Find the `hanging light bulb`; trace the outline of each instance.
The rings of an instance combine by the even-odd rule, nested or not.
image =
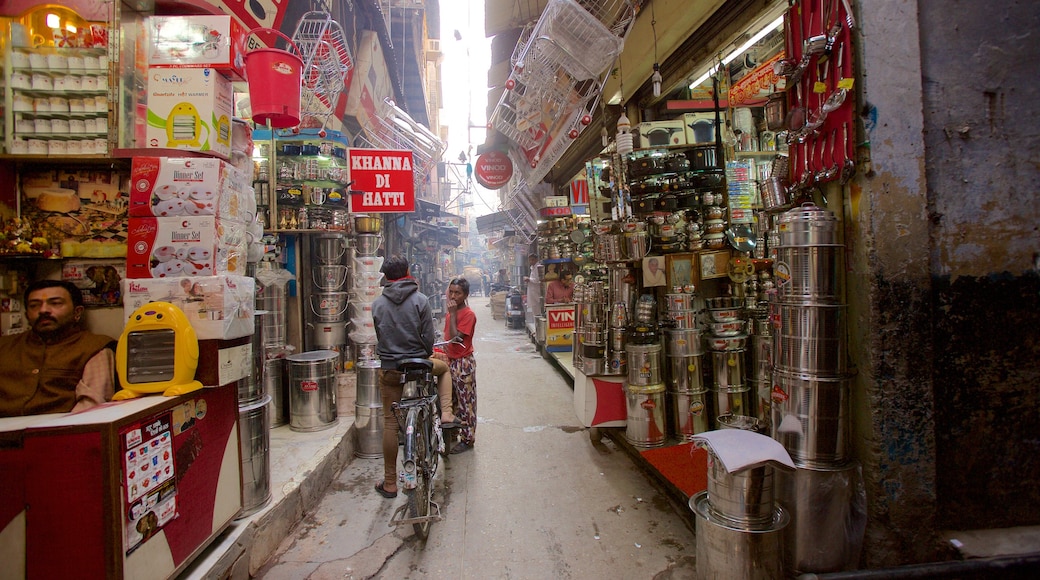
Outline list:
[[[656,20],[653,3],[651,3],[651,26],[653,34],[654,44],[654,56],[653,73],[651,78],[652,84],[652,94],[655,98],[661,96],[661,91],[663,78],[660,72],[660,67],[658,59],[657,51]]]
[[[629,119],[623,110],[618,119],[617,124],[617,128],[619,133],[625,134],[630,132],[631,128],[631,124]]]
[[[609,135],[605,126],[603,126],[600,131],[601,137],[602,146],[606,148],[609,144]]]

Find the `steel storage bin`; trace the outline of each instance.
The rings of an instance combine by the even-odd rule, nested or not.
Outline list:
[[[849,391],[850,377],[835,378],[775,371],[773,375],[771,435],[783,445],[797,465],[825,467],[846,462],[850,452]]]
[[[329,350],[318,350],[294,354],[286,357],[289,380],[289,399],[290,429],[294,431],[318,431],[333,427],[338,420],[336,401],[335,374],[335,365],[339,354]]]
[[[667,383],[670,391],[681,392],[700,392],[705,390],[703,363],[704,354],[685,356],[668,356],[669,374]]]
[[[773,267],[775,283],[778,300],[785,302],[809,302],[832,303],[840,301],[842,292],[840,275],[842,271],[844,245],[817,245],[815,246],[780,246],[776,248],[776,261]]]
[[[663,382],[661,375],[662,353],[662,348],[660,344],[628,344],[626,348],[628,359],[628,376],[630,385],[643,386],[656,385]]]
[[[243,508],[238,517],[240,519],[248,516],[260,510],[271,500],[270,463],[271,396],[265,396],[258,401],[239,407],[239,418]]]
[[[696,578],[700,580],[733,579],[758,580],[773,580],[784,577],[783,533],[789,522],[789,516],[782,507],[776,507],[770,526],[762,530],[750,530],[722,519],[711,510],[707,492],[701,492],[689,498],[689,506],[696,516]]]
[[[832,467],[800,467],[792,472],[781,471],[776,474],[778,498],[790,515],[790,523],[784,533],[785,562],[791,577],[806,573],[824,573],[854,570],[859,562],[866,520],[866,497],[859,463],[852,462]]]
[[[806,203],[801,206],[782,213],[777,218],[777,229],[779,236],[779,245],[787,246],[831,245],[839,243],[838,234],[838,220],[834,213],[810,203]]]
[[[774,302],[769,305],[773,323],[773,366],[786,372],[818,374],[824,376],[840,376],[847,373],[847,351],[845,306],[824,304],[795,304]]]
[[[711,396],[707,390],[702,390],[698,392],[666,392],[668,409],[670,433],[680,440],[692,441],[694,436],[712,429],[711,422],[712,415],[710,406]]]
[[[663,384],[643,386],[629,384],[625,387],[627,408],[626,433],[626,439],[635,447],[647,448],[660,446],[664,444],[666,432],[665,413],[666,409],[664,398],[665,388]]]
[[[728,521],[744,526],[748,529],[766,529],[772,523],[776,502],[774,467],[768,464],[754,467],[733,473],[729,473],[713,451],[709,450],[707,461],[707,491],[709,504],[716,513]]]

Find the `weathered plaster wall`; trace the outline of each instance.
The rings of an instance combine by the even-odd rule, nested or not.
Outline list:
[[[935,312],[935,413],[938,526],[951,529],[993,528],[1040,523],[1040,336],[1040,284],[1036,265],[1040,244],[1040,126],[1037,103],[1040,96],[1040,4],[1027,0],[1005,0],[985,4],[921,2],[921,36],[929,210],[932,227],[932,307]]]
[[[885,0],[864,5],[859,17],[858,56],[863,75],[859,104],[866,120],[861,138],[870,144],[860,147],[861,171],[847,201],[846,237],[849,271],[850,348],[858,371],[853,396],[855,449],[864,466],[869,516],[863,558],[865,567],[877,567],[936,559],[939,545],[935,530],[935,450],[931,372],[932,356],[930,306],[929,236],[918,15],[915,2]]]

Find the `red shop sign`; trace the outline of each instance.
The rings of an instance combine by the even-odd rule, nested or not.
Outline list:
[[[352,195],[351,210],[356,213],[408,213],[415,211],[415,189],[413,171],[413,152],[409,150],[388,150],[353,148],[348,151]]]
[[[513,167],[508,155],[500,151],[490,151],[480,155],[476,160],[475,173],[476,178],[479,184],[488,189],[499,189],[508,183],[513,173]]]

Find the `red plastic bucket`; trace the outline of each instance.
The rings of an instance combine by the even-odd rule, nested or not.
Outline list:
[[[300,121],[301,97],[301,81],[303,62],[301,57],[285,50],[274,48],[261,48],[245,53],[245,64],[253,121],[259,126],[269,126],[273,128],[286,128],[298,125]],[[250,30],[249,35],[262,30],[282,37],[300,54],[299,49],[291,39],[277,30],[264,28]]]

